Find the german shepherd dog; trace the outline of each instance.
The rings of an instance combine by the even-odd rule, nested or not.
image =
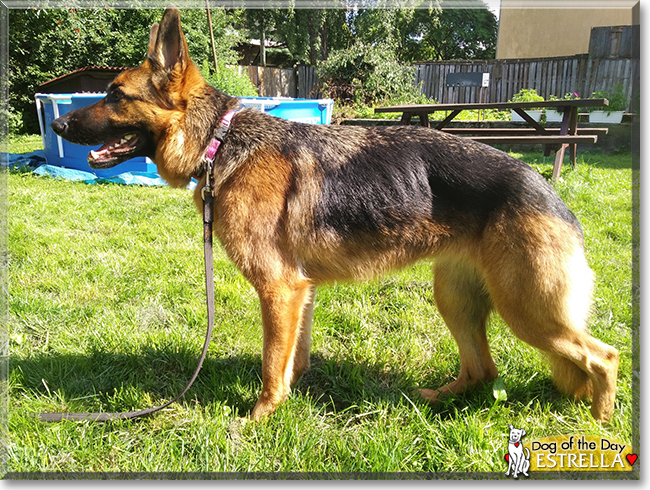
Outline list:
[[[403,126],[372,128],[310,125],[283,120],[246,107],[235,113],[213,166],[215,232],[230,258],[259,294],[263,331],[262,392],[250,416],[255,421],[274,412],[310,364],[310,340],[315,288],[321,283],[362,279],[427,258],[435,258],[433,288],[437,306],[459,347],[460,373],[456,380],[440,388],[418,390],[428,402],[493,380],[498,376],[486,338],[487,314],[496,309],[518,338],[548,354],[558,389],[577,398],[592,397],[591,414],[605,422],[613,413],[619,358],[618,351],[591,336],[586,327],[593,277],[585,257],[583,235],[579,222],[543,177],[524,163],[494,148],[427,128]],[[189,56],[177,9],[169,8],[151,30],[147,56],[142,65],[119,74],[108,88],[106,97],[92,105],[72,111],[52,122],[54,131],[69,141],[84,145],[104,145],[87,157],[92,168],[108,168],[135,156],[149,156],[156,164],[160,175],[173,187],[185,186],[202,169],[202,158],[225,113],[239,109],[239,101],[207,85]],[[200,210],[205,174],[197,185],[194,199]]]

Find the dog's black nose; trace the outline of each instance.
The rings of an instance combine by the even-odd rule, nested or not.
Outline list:
[[[66,122],[61,117],[56,119],[51,123],[51,127],[54,132],[60,135],[62,135],[66,130],[68,126]]]

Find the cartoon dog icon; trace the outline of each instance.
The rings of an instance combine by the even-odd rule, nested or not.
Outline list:
[[[521,440],[526,433],[525,429],[519,429],[510,424],[509,425],[510,430],[508,444],[508,453],[506,458],[508,461],[508,468],[505,474],[506,476],[510,476],[511,470],[513,478],[517,479],[519,474],[522,474],[528,477],[528,470],[530,466],[530,452],[528,448],[524,448],[523,444]]]

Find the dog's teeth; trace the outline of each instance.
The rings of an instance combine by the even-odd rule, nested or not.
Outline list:
[[[120,142],[120,144],[124,144],[129,140],[126,138],[122,138]]]
[[[136,135],[132,133],[124,136],[124,140],[128,141],[129,140],[131,139]]]

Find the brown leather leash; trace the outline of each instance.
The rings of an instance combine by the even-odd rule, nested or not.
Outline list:
[[[212,179],[213,175],[213,165],[218,147],[225,135],[225,131],[221,131],[218,136],[219,142],[214,149],[212,144],[203,159],[205,166],[206,182],[202,189],[203,209],[203,229],[206,299],[208,319],[206,335],[202,352],[195,370],[191,378],[185,387],[176,397],[162,405],[155,407],[136,411],[111,413],[107,412],[89,413],[68,412],[64,413],[39,413],[40,421],[44,422],[79,421],[89,421],[102,422],[133,419],[150,415],[167,407],[181,398],[193,384],[197,377],[206,357],[213,330],[215,313],[214,305],[213,252],[214,191]],[[226,132],[230,119],[225,123],[225,117],[222,121],[225,125]]]

